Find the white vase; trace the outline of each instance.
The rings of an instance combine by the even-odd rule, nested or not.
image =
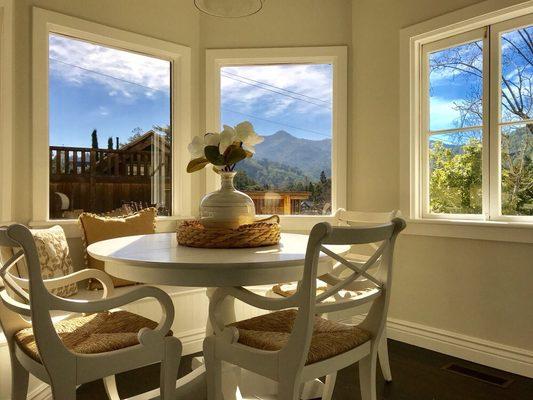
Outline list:
[[[233,229],[245,224],[253,223],[255,216],[255,207],[252,199],[246,194],[235,189],[233,180],[237,172],[220,172],[221,182],[221,188],[204,196],[201,201],[200,208],[200,220],[203,225],[208,228],[229,228]]]

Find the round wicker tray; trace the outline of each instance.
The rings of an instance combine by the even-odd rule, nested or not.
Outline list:
[[[177,236],[178,244],[189,247],[208,248],[246,248],[268,246],[278,244],[280,240],[280,232],[279,217],[276,215],[265,219],[259,220],[251,224],[243,225],[235,229],[222,229],[206,228],[197,220],[185,221],[178,226]]]

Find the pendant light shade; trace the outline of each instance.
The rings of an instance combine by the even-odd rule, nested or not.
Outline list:
[[[262,9],[265,0],[194,0],[195,6],[201,11],[212,16],[233,18],[249,16],[258,12]]]

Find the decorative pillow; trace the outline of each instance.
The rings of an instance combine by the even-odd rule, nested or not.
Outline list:
[[[73,273],[73,266],[66,237],[62,227],[58,226],[54,226],[47,229],[30,230],[35,242],[43,279],[48,279],[61,277]],[[54,294],[61,297],[68,297],[77,293],[78,289],[76,283],[72,283],[49,291]],[[28,268],[25,259],[21,259],[11,270],[10,273],[21,278],[28,279]],[[11,248],[2,248],[0,251],[0,257],[4,262],[14,254]]]
[[[157,213],[156,208],[147,208],[129,216],[123,217],[104,217],[88,213],[80,214],[79,221],[85,248],[85,255],[87,267],[104,270],[104,262],[95,259],[88,255],[86,251],[87,246],[100,241],[121,237],[155,233],[155,220]],[[112,277],[115,287],[131,285],[135,283],[133,282],[114,277]],[[101,288],[101,283],[92,280],[89,284],[89,288],[93,290]]]

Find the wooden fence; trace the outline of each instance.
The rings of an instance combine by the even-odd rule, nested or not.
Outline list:
[[[152,204],[152,177],[160,171],[163,177],[164,203],[169,209],[171,202],[171,161],[169,153],[160,165],[154,168],[152,151],[113,150],[71,147],[50,146],[49,156],[50,164],[50,217],[59,219],[62,213],[61,206],[53,194],[62,192],[70,201],[69,210],[81,210],[99,213],[108,212],[121,207],[123,203],[134,202]],[[300,214],[302,202],[310,197],[310,192],[274,191],[245,192],[253,199],[257,214]]]

